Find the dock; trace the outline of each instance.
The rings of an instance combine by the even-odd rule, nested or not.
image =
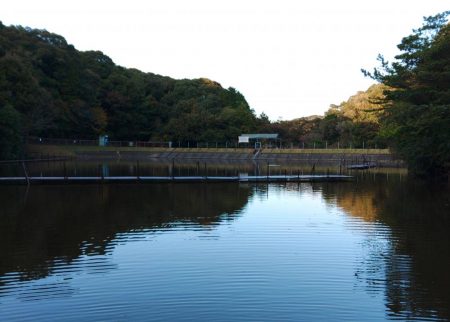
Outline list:
[[[376,168],[376,164],[372,163],[366,163],[362,164],[356,164],[348,166],[347,167],[348,170],[364,170],[372,168]]]
[[[241,175],[239,176],[88,176],[56,176],[50,177],[34,176],[12,177],[0,177],[0,184],[79,184],[96,183],[100,184],[115,183],[166,183],[175,182],[179,183],[186,182],[263,182],[325,182],[348,181],[352,179],[352,176],[344,175],[334,175],[328,174],[326,175],[280,175],[258,176]]]

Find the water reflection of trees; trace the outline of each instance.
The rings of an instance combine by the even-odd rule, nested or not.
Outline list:
[[[374,251],[372,261],[378,265],[384,261],[387,306],[390,314],[394,316],[407,316],[429,317],[436,316],[446,319],[450,319],[450,277],[448,273],[450,269],[450,215],[450,192],[448,187],[439,187],[392,176],[388,177],[380,174],[374,177],[367,175],[363,180],[359,179],[353,184],[325,184],[323,190],[325,199],[334,202],[349,214],[376,224],[380,223],[388,226],[390,233],[390,252],[383,254]],[[379,276],[374,276],[374,281]]]
[[[267,192],[267,185],[209,184],[167,184],[163,185],[47,186],[33,186],[26,195],[24,187],[0,187],[0,278],[11,272],[18,272],[22,280],[37,279],[49,275],[56,265],[72,262],[83,255],[102,254],[110,252],[120,234],[144,230],[161,231],[178,224],[177,230],[194,228],[208,229],[227,220],[233,220],[254,193],[264,199]],[[349,214],[368,222],[389,227],[389,250],[381,254],[376,245],[371,245],[373,252],[369,252],[370,267],[360,277],[374,283],[384,281],[379,290],[385,290],[388,312],[395,317],[428,317],[434,314],[444,319],[450,319],[450,274],[450,234],[450,193],[448,188],[432,187],[391,175],[376,174],[360,178],[352,183],[280,184],[280,189],[296,190],[322,194],[326,201],[342,208]]]
[[[113,240],[121,233],[139,230],[164,230],[177,223],[183,223],[186,228],[193,225],[200,229],[208,229],[226,220],[232,220],[246,204],[252,192],[252,188],[233,184],[164,184],[162,185],[134,185],[34,186],[27,193],[24,187],[0,187],[1,218],[0,223],[0,277],[10,272],[17,272],[20,280],[38,279],[49,275],[56,263],[69,263],[83,255],[106,254],[114,245]]]

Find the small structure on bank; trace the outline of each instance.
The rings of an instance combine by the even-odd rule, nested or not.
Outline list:
[[[260,149],[261,148],[263,144],[267,147],[274,147],[278,146],[279,141],[278,134],[276,133],[260,133],[258,134],[241,134],[238,138],[238,143],[241,144],[245,144],[254,145],[255,150],[256,149]]]
[[[108,135],[99,135],[98,142],[99,146],[107,146],[108,144],[109,139]]]

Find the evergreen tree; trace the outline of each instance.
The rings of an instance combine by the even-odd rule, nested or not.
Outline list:
[[[435,16],[425,18],[423,26],[404,38],[398,46],[401,52],[393,63],[386,62],[383,56],[378,56],[382,66],[371,73],[363,70],[365,74],[379,81],[387,86],[385,103],[384,118],[382,129],[382,134],[392,142],[393,146],[408,163],[411,170],[417,175],[444,178],[448,176],[450,169],[450,27],[446,19],[450,12],[446,11]]]

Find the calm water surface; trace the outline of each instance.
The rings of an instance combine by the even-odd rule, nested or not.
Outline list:
[[[450,191],[440,187],[431,188],[395,173],[363,172],[353,183],[336,183],[248,185],[235,183],[219,184],[75,185],[53,186],[0,186],[0,321],[266,321],[372,321],[393,320],[446,321],[450,319]]]

